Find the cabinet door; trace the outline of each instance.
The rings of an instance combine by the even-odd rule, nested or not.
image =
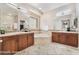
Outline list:
[[[59,33],[52,33],[52,42],[59,42]]]
[[[18,49],[19,51],[24,49],[27,48],[27,34],[21,34],[23,35],[19,35],[18,44]]]
[[[63,44],[66,44],[66,34],[64,33],[60,33],[59,36],[59,42]]]
[[[67,33],[67,36],[66,43],[69,45],[73,46],[78,47],[78,34],[69,33],[68,35]]]
[[[29,33],[28,36],[28,47],[33,45],[34,43],[34,33]]]
[[[9,37],[5,37],[4,36],[2,45],[3,47],[2,48],[3,54],[13,54],[17,52],[17,41],[16,43],[17,37],[15,36],[11,36]]]

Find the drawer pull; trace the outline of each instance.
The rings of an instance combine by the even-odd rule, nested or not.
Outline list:
[[[0,43],[4,41],[2,40],[0,40]]]

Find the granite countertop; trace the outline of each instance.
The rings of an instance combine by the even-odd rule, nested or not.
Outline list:
[[[32,32],[12,32],[10,33],[0,34],[0,37],[11,36],[16,35],[25,34],[34,33]]]

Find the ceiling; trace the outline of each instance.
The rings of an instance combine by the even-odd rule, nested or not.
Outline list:
[[[2,14],[15,14],[13,15],[17,14],[17,11],[5,3],[0,3],[0,9]]]
[[[27,7],[31,8],[30,7],[37,9],[39,11],[43,12],[43,13],[51,10],[62,6],[65,5],[70,4],[68,3],[18,3],[16,4],[20,6],[28,9]]]
[[[48,11],[59,7],[65,5],[69,4],[67,3],[30,3],[30,5],[36,8],[37,8],[43,12],[47,12]]]
[[[65,5],[69,4],[67,3],[17,3],[17,5],[26,9],[36,9],[35,12],[37,10],[43,12],[44,13],[48,11],[59,7]],[[4,9],[2,10],[6,10],[8,11],[4,13],[16,13],[18,12],[9,6],[5,4],[0,4],[0,8],[1,7]]]

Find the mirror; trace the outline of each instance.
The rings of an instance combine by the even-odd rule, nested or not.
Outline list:
[[[7,32],[15,31],[14,27],[17,26],[16,27],[18,26],[14,24],[17,24],[18,20],[18,11],[14,9],[8,5],[6,4],[8,3],[0,3],[0,29],[3,29]],[[14,26],[14,25],[15,25],[16,26]]]
[[[39,29],[39,22],[38,18],[30,16],[27,20],[26,20],[28,24],[28,28],[31,30],[35,30]]]
[[[70,31],[70,19],[66,19],[68,20],[62,20],[62,28],[64,28],[64,30],[69,31]]]
[[[78,18],[75,18],[74,21],[74,25],[76,29],[78,26]]]

